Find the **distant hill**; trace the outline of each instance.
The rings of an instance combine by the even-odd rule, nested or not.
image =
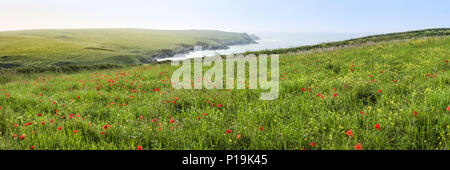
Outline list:
[[[237,33],[208,30],[159,30],[137,29],[49,29],[47,30],[33,30],[11,31],[0,32],[0,66],[57,65],[55,66],[68,65],[114,64],[135,64],[151,62],[155,57],[167,57],[177,53],[192,50],[194,45],[202,45],[204,49],[218,49],[225,48],[229,45],[256,43],[247,33]]]

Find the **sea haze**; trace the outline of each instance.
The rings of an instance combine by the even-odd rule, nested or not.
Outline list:
[[[157,61],[170,60],[178,60],[190,58],[194,58],[208,56],[223,55],[243,53],[247,51],[256,51],[268,49],[274,49],[296,47],[308,45],[313,45],[328,42],[338,41],[367,36],[374,33],[291,33],[269,33],[255,33],[260,39],[257,44],[237,45],[231,46],[227,49],[217,50],[206,50],[191,52],[187,54],[182,58],[172,58],[160,59]]]

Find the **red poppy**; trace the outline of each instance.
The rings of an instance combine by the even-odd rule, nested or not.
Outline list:
[[[413,111],[415,117],[416,115],[417,117],[417,111]]]
[[[200,116],[198,116],[197,119],[200,119]]]
[[[53,103],[54,104],[56,104],[55,100]]]
[[[21,140],[24,140],[25,138],[24,134],[23,136],[22,134],[20,137]]]
[[[227,133],[231,133],[231,130],[229,129],[225,132]]]
[[[31,149],[34,150],[35,148],[35,146],[32,146]]]
[[[381,93],[382,91],[383,90],[379,90],[377,91]]]
[[[157,121],[157,119],[155,117],[152,121],[152,123]]]
[[[40,114],[39,112],[37,116],[39,117],[42,116],[41,112]]]
[[[207,116],[207,114],[205,113],[203,113],[203,116]],[[450,106],[449,107],[450,109]]]
[[[18,124],[13,125],[16,127],[18,127]],[[450,108],[450,107],[449,106],[449,108]]]
[[[312,142],[310,143],[312,147],[315,147],[316,145],[316,143],[314,142]]]
[[[450,111],[450,106],[448,106],[447,109],[447,111]]]
[[[101,133],[100,131],[100,134],[104,134],[106,133],[102,131]]]
[[[236,140],[238,140],[242,137],[241,136],[239,133],[236,137]]]
[[[56,128],[60,131],[61,129],[62,131],[62,127],[61,127]]]
[[[32,122],[29,122],[28,125],[32,125]]]
[[[361,144],[359,142],[355,147],[356,150],[361,150],[362,148]]]
[[[259,129],[261,132],[263,129],[263,127],[261,125]]]
[[[171,125],[172,124],[174,123],[174,119],[172,118],[170,121]]]
[[[142,148],[143,147],[139,146],[138,145],[137,150],[142,150]]]
[[[375,126],[376,129],[380,130],[380,125],[377,123]]]
[[[337,97],[337,93],[334,93],[333,96],[336,97]]]
[[[141,119],[143,119],[143,116],[138,117]]]
[[[73,133],[77,133],[78,131],[79,130],[74,130]]]
[[[346,132],[346,136],[347,135],[351,137],[353,137],[352,130],[350,129]]]
[[[13,137],[16,138],[17,136],[17,134],[14,134]]]
[[[361,111],[360,114],[364,115],[364,112]]]
[[[40,123],[43,125],[45,125],[45,122],[43,121]]]
[[[104,126],[105,131],[108,127],[108,125],[104,125]]]

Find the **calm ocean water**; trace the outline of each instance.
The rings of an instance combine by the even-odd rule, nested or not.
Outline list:
[[[328,42],[338,41],[361,37],[371,35],[370,33],[257,33],[255,34],[261,38],[258,40],[258,44],[238,45],[232,46],[228,49],[216,50],[206,50],[191,52],[187,54],[180,58],[173,58],[161,59],[158,61],[167,60],[178,60],[182,59],[208,56],[223,55],[242,53],[248,51],[255,51],[269,49],[287,48],[307,45],[311,45],[323,43]]]

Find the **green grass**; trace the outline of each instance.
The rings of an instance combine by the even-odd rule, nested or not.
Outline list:
[[[354,150],[357,143],[361,144],[363,150],[381,149],[396,150],[404,149],[449,150],[450,121],[448,108],[450,104],[449,67],[448,63],[450,47],[450,37],[433,37],[365,45],[360,45],[335,50],[298,54],[281,54],[280,59],[280,91],[278,100],[268,101],[259,101],[259,95],[264,90],[174,90],[169,82],[172,72],[178,68],[167,64],[154,64],[97,71],[84,71],[68,74],[60,73],[18,74],[16,79],[0,85],[0,149],[30,149],[33,145],[37,150],[52,149],[118,149],[133,150],[140,146],[144,149],[241,149],[245,150],[258,149],[333,149]],[[352,137],[345,134],[351,129]],[[380,125],[380,130],[375,128],[376,123]],[[26,136],[23,141],[19,136]],[[29,121],[33,124],[25,126]]]
[[[432,28],[434,29],[429,29],[410,31],[384,34],[376,35],[369,36],[346,40],[326,43],[319,44],[313,45],[296,47],[292,48],[285,48],[270,50],[252,51],[246,53],[259,54],[278,54],[295,53],[303,51],[332,48],[347,46],[358,45],[368,43],[373,43],[389,41],[393,41],[410,39],[427,37],[440,36],[450,36],[450,28]]]
[[[173,50],[180,49],[184,47],[192,47],[199,42],[203,42],[212,46],[219,46],[228,43],[239,43],[247,40],[248,35],[244,33],[235,33],[218,31],[198,30],[175,31],[161,30],[131,29],[61,29],[59,30],[35,30],[13,31],[0,32],[0,63],[20,64],[26,66],[69,65],[115,64],[139,64],[141,58],[148,58],[152,55],[163,50]]]

